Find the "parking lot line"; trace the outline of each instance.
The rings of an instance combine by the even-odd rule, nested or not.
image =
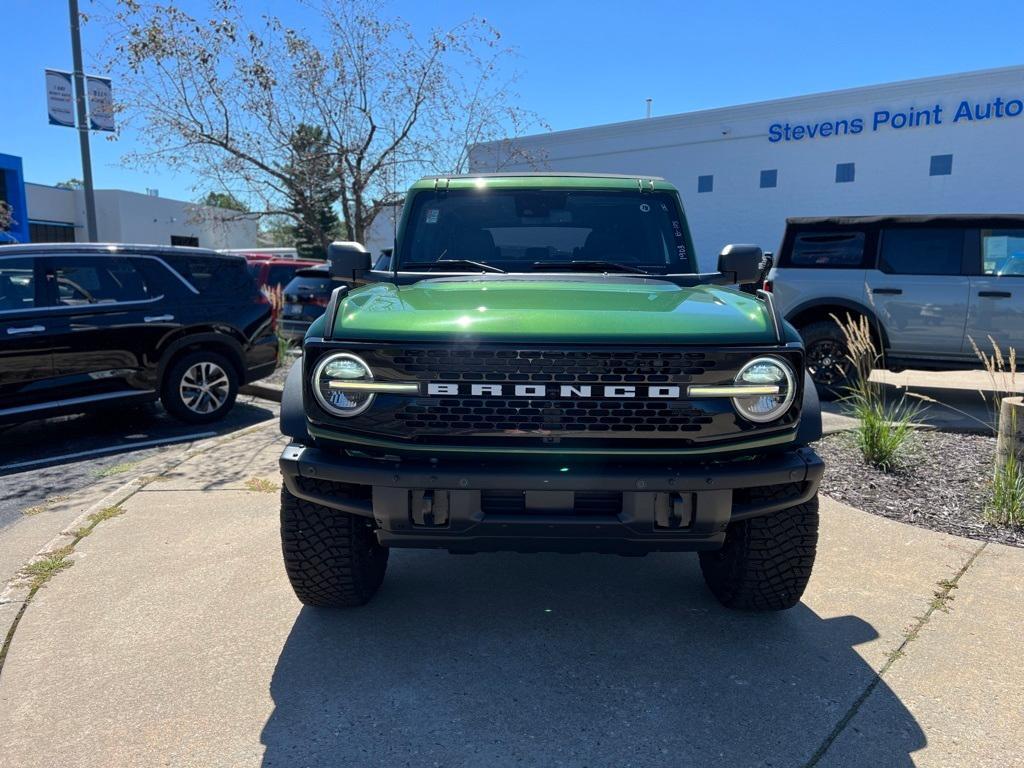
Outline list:
[[[0,472],[27,468],[47,464],[56,464],[70,460],[119,452],[127,448],[134,449],[183,442],[193,441],[216,436],[218,432],[213,431],[204,432],[122,444],[33,460],[3,465],[0,465]]]

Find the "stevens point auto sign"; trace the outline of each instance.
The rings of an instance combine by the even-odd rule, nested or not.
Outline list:
[[[768,138],[770,143],[797,141],[808,139],[860,134],[867,129],[873,132],[889,129],[896,130],[934,125],[968,123],[1017,117],[1024,113],[1024,102],[1021,98],[1005,99],[998,97],[988,102],[978,102],[966,99],[960,101],[955,108],[946,109],[940,102],[921,110],[913,106],[901,111],[892,111],[888,109],[876,109],[870,118],[860,117],[833,119],[815,122],[792,123],[788,122],[774,123],[768,128]]]

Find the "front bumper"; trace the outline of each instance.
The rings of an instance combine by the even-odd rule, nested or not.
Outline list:
[[[291,494],[326,507],[375,519],[381,544],[402,547],[433,547],[465,552],[508,550],[523,551],[589,551],[631,553],[710,549],[721,547],[728,523],[770,513],[807,501],[816,494],[825,465],[809,447],[744,458],[693,464],[576,461],[568,459],[529,463],[506,457],[385,460],[357,457],[292,443],[285,449],[279,462],[286,485]],[[576,502],[583,496],[602,501],[597,512]]]

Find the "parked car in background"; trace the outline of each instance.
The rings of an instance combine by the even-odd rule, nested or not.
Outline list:
[[[328,264],[299,269],[293,278],[283,289],[283,304],[279,327],[280,335],[290,343],[301,344],[309,325],[324,313],[334,289],[346,284],[331,277]]]
[[[169,413],[186,422],[203,423],[218,420],[232,408],[239,386],[270,375],[276,367],[277,343],[270,304],[248,273],[244,259],[197,248],[67,243],[0,247],[0,424],[83,411],[103,403],[161,401]]]
[[[274,258],[298,258],[298,253],[296,248],[292,247],[252,247],[254,248],[236,249],[221,249],[217,252],[228,254],[244,256],[247,259]]]
[[[249,272],[260,287],[274,288],[286,286],[299,270],[325,263],[320,261],[302,259],[269,257],[271,258],[258,257],[247,259],[247,263]]]
[[[867,317],[888,370],[911,368],[936,370],[978,367],[980,363],[973,346],[989,347],[989,336],[1003,349],[1024,349],[1024,215],[936,215],[926,216],[839,217],[789,219],[777,261],[766,286],[774,291],[781,312],[801,332],[806,348],[808,370],[824,397],[839,397],[849,385],[852,369],[844,336],[835,319]]]

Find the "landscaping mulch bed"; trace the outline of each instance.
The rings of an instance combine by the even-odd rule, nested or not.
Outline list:
[[[995,444],[994,436],[919,430],[911,436],[912,443],[898,470],[887,473],[864,463],[850,433],[838,433],[824,438],[814,446],[827,464],[821,492],[841,502],[892,519],[951,534],[1024,547],[1024,529],[999,526],[985,521],[983,512],[990,490]]]

